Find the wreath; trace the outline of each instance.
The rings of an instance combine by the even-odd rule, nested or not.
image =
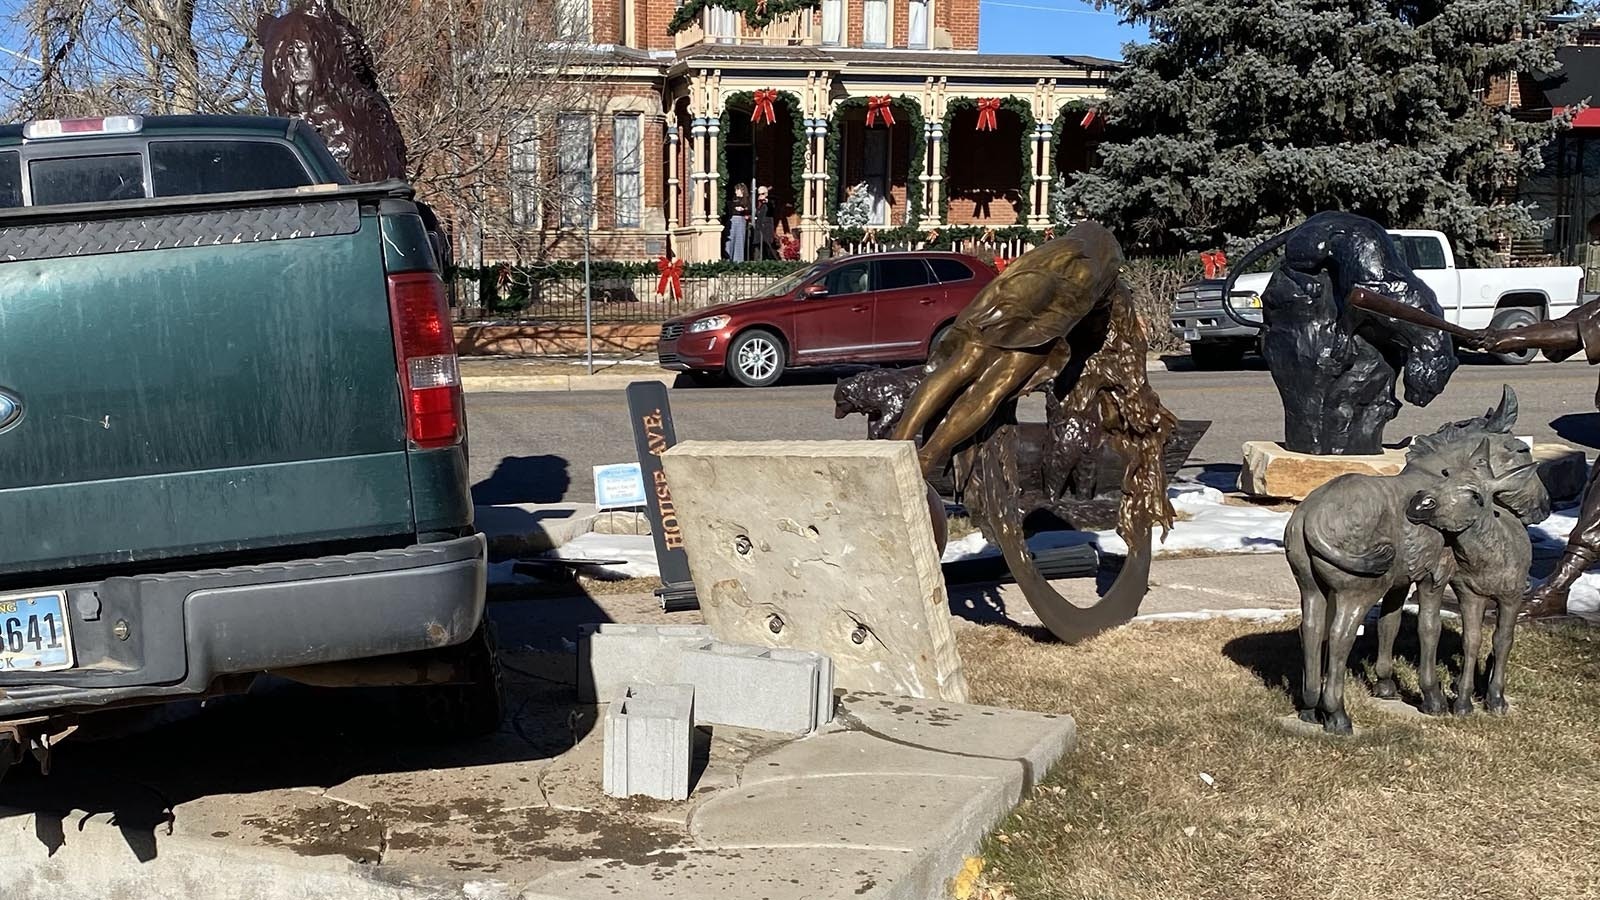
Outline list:
[[[1000,99],[996,109],[1011,112],[1017,116],[1021,124],[1021,136],[1018,161],[1022,172],[1018,200],[1013,206],[1017,224],[1026,224],[1031,209],[1032,163],[1037,128],[1031,105],[1025,100],[1012,95]],[[947,102],[943,125],[944,130],[940,148],[940,166],[946,182],[946,189],[941,191],[939,218],[941,222],[949,222],[948,210],[949,206],[948,175],[949,151],[955,117],[959,112],[975,109],[979,111],[979,130],[993,130],[983,128],[985,102],[966,97],[952,97]]]

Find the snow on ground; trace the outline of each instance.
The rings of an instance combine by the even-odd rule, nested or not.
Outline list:
[[[1563,551],[1569,534],[1576,525],[1579,506],[1575,504],[1557,510],[1544,522],[1529,528],[1534,544],[1534,552],[1536,556],[1558,557]],[[1600,571],[1591,570],[1580,577],[1569,592],[1568,611],[1590,613],[1600,611]]]
[[[1276,552],[1282,549],[1282,534],[1289,514],[1252,507],[1226,505],[1219,490],[1199,485],[1180,485],[1169,489],[1174,507],[1188,517],[1176,523],[1163,544],[1156,532],[1156,555],[1186,551],[1243,552]],[[596,561],[578,568],[584,574],[610,579],[659,577],[652,537],[588,533],[545,554],[549,557]],[[1060,531],[1037,534],[1029,540],[1030,550],[1039,551],[1090,543],[1109,555],[1124,555],[1127,546],[1113,531],[1091,532]],[[949,543],[943,555],[944,562],[1001,555],[999,549],[977,532]],[[491,584],[525,584],[530,577],[513,572],[510,562],[491,566]]]

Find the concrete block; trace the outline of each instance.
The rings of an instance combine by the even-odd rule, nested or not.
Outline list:
[[[626,687],[616,695],[606,712],[603,740],[603,791],[613,797],[646,796],[663,800],[684,800],[688,798],[692,758],[694,699],[694,688],[690,685],[673,684],[669,685],[635,685]]]
[[[678,682],[695,686],[695,724],[717,724],[795,734],[808,734],[833,718],[833,665],[827,655],[806,651],[711,641],[685,650],[679,659]]]
[[[815,651],[832,658],[837,685],[847,688],[965,703],[967,687],[955,643],[924,483],[910,442],[874,441],[724,442],[686,441],[662,455],[704,619],[719,641]]]
[[[1398,474],[1405,464],[1405,450],[1386,448],[1384,453],[1376,455],[1315,455],[1289,451],[1276,442],[1251,440],[1243,445],[1243,463],[1239,479],[1240,491],[1256,497],[1302,500],[1319,486],[1343,474],[1390,475]]]
[[[631,684],[657,685],[672,683],[677,675],[679,654],[686,648],[703,644],[712,637],[711,629],[703,625],[636,625],[605,623],[578,626],[577,684],[580,702],[594,702],[614,696]]]

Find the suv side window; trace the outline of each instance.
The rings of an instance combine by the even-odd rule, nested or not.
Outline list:
[[[928,268],[920,258],[876,260],[877,270],[876,290],[890,290],[920,287],[931,283]]]
[[[965,264],[958,260],[950,258],[935,258],[928,261],[940,283],[947,283],[967,280],[973,278],[973,272]]]
[[[236,140],[190,140],[186,141],[153,141],[148,145],[155,196],[165,197],[295,188],[312,184],[312,179],[295,153],[285,145],[264,141]]]
[[[830,297],[836,297],[869,292],[869,266],[867,261],[846,265],[832,271],[825,276],[824,283]]]

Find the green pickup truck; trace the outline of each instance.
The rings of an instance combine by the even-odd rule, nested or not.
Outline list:
[[[41,758],[89,712],[233,693],[265,672],[316,685],[415,685],[417,715],[461,734],[492,730],[500,718],[499,668],[484,620],[486,542],[472,524],[463,400],[436,244],[406,183],[352,184],[312,129],[300,122],[275,118],[113,116],[0,127],[0,772],[29,749]]]

